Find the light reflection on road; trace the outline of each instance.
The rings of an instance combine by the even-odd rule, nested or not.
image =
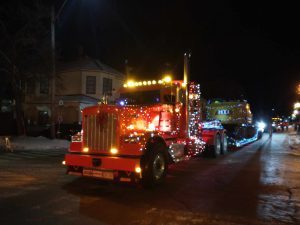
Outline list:
[[[283,142],[284,140],[283,141],[284,136],[274,135],[273,139],[268,139],[263,149],[263,153],[261,156],[262,171],[261,172],[260,183],[263,185],[273,185],[271,184],[281,185],[283,182],[283,178],[280,174],[280,170],[281,171],[285,170],[285,165],[282,161],[284,155],[280,154],[280,150],[282,147],[279,143]]]
[[[261,156],[261,167],[262,167],[260,180],[261,188],[257,209],[257,213],[260,218],[271,221],[278,221],[286,223],[294,223],[298,224],[299,221],[297,217],[297,202],[293,195],[293,191],[291,187],[291,180],[295,179],[292,173],[294,169],[300,170],[298,165],[293,165],[292,160],[289,155],[290,148],[289,145],[289,136],[278,133],[279,134],[274,134],[272,139],[268,139],[263,149],[263,153]]]

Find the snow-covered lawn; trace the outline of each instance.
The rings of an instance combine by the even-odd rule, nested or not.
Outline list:
[[[8,148],[9,148],[14,151],[21,150],[34,150],[41,151],[55,149],[59,149],[64,150],[68,149],[70,142],[66,140],[58,139],[50,139],[43,137],[33,137],[22,136],[18,137],[10,137],[9,141],[10,142],[5,144],[9,144]],[[2,141],[0,143],[0,147],[4,148],[5,142],[5,137],[1,137]]]
[[[21,136],[19,137],[10,137],[10,146],[9,146],[13,151],[22,150],[34,150],[41,151],[55,149],[67,150],[69,146],[70,142],[66,140],[60,139],[50,139],[43,137],[33,137]],[[289,135],[289,145],[291,149],[300,149],[300,135],[295,132],[290,132]],[[0,139],[0,149],[4,149],[5,143],[5,137],[1,136]]]

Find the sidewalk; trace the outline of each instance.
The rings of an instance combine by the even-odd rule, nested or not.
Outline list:
[[[21,136],[19,137],[10,137],[9,141],[5,140],[5,137],[1,137],[0,148],[1,149],[5,149],[9,151],[31,150],[40,151],[46,151],[55,149],[59,149],[63,151],[65,151],[68,149],[70,142],[66,140],[58,139],[49,139],[41,136],[37,137],[33,137]]]

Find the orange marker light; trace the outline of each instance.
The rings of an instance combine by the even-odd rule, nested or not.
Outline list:
[[[110,150],[111,154],[117,154],[118,152],[119,151],[115,148],[113,148]]]

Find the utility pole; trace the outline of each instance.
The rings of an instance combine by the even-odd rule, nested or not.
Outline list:
[[[51,84],[51,138],[54,139],[56,135],[55,134],[55,93],[56,81],[55,83],[56,75],[56,55],[55,51],[56,46],[55,37],[55,24],[57,19],[65,5],[68,0],[65,0],[59,10],[57,14],[55,14],[55,5],[53,4],[51,8],[51,51],[52,65]]]
[[[55,85],[56,71],[55,52],[55,19],[56,21],[55,14],[55,9],[54,4],[51,8],[51,45],[52,61],[52,65],[51,84],[51,138],[54,139],[55,137],[55,89],[56,83]]]

